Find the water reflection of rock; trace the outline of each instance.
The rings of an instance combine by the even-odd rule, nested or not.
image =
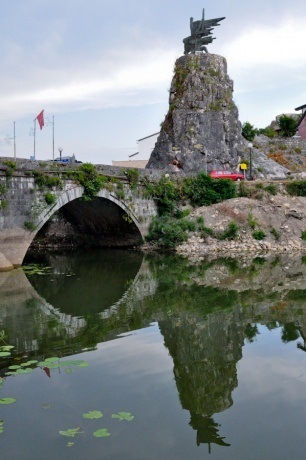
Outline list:
[[[256,257],[245,256],[221,258],[211,257],[206,258],[203,262],[209,266],[209,270],[206,270],[203,276],[199,277],[195,275],[194,280],[197,284],[229,289],[241,292],[250,290],[270,294],[273,292],[281,292],[285,294],[289,291],[300,289],[306,290],[306,259],[300,254],[281,254],[279,255],[262,253]]]
[[[159,320],[160,329],[164,337],[166,346],[169,350],[174,362],[174,373],[182,407],[195,414],[209,416],[224,410],[232,405],[232,392],[237,385],[237,376],[236,365],[242,355],[242,349],[244,338],[244,327],[241,321],[240,310],[238,306],[233,312],[220,311],[204,317],[189,314],[184,316]]]
[[[229,445],[219,431],[221,427],[214,421],[213,415],[227,409],[233,404],[232,393],[237,385],[237,363],[241,357],[245,338],[252,341],[256,333],[255,322],[266,324],[271,328],[283,326],[282,340],[296,340],[300,335],[304,341],[298,348],[305,350],[304,329],[306,332],[306,284],[305,280],[306,268],[301,257],[273,257],[261,257],[248,261],[233,259],[207,259],[190,270],[189,265],[189,276],[180,278],[176,275],[177,284],[173,289],[178,291],[177,299],[183,296],[183,291],[190,295],[187,307],[188,312],[175,312],[174,305],[166,305],[173,314],[159,318],[160,329],[174,364],[174,375],[182,407],[191,413],[190,425],[197,431],[196,444],[207,443],[210,451],[212,442],[225,447]],[[193,306],[192,298],[199,302],[197,310]],[[169,290],[165,296],[164,303],[170,295]],[[223,292],[223,299],[217,292]],[[225,309],[220,311],[222,303]]]

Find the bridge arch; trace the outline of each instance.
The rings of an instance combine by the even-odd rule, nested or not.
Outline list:
[[[64,215],[76,231],[75,236],[75,247],[79,236],[82,244],[112,247],[131,247],[142,243],[148,231],[150,223],[156,214],[156,207],[153,200],[144,198],[140,190],[132,191],[127,183],[123,183],[124,199],[119,199],[115,192],[103,188],[92,201],[86,201],[81,199],[85,190],[70,179],[63,180],[63,190],[53,189],[51,193],[57,197],[53,205],[46,205],[46,191],[36,188],[34,177],[24,176],[16,176],[11,180],[7,195],[9,207],[7,212],[0,212],[0,271],[10,270],[21,265],[30,246],[38,240],[51,220],[54,220],[54,229],[56,229],[56,217]],[[25,226],[26,223],[35,225],[35,229]],[[88,237],[85,243],[85,236]]]
[[[57,195],[57,199],[52,207],[44,210],[36,217],[36,232],[32,239],[49,238],[52,244],[52,235],[54,236],[56,231],[63,236],[63,227],[68,230],[67,239],[74,245],[100,246],[111,247],[121,247],[138,245],[143,242],[147,228],[143,224],[143,220],[136,215],[135,200],[124,201],[119,199],[115,194],[110,191],[102,188],[97,195],[91,201],[86,201],[82,199],[84,189],[82,187],[73,185]],[[59,214],[52,225],[52,218],[58,210]]]
[[[41,229],[43,225],[47,222],[54,213],[59,210],[66,205],[75,200],[82,198],[84,190],[82,186],[73,186],[59,194],[56,201],[52,207],[40,213],[37,218],[37,232]],[[102,198],[110,201],[121,208],[128,216],[134,223],[143,238],[146,234],[145,230],[141,224],[140,219],[136,215],[130,206],[126,204],[123,200],[119,200],[116,196],[109,191],[105,189],[101,189],[97,195],[98,198]]]

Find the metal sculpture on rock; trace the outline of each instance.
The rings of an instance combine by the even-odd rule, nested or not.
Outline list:
[[[189,54],[195,54],[196,51],[203,51],[208,52],[206,46],[211,43],[215,38],[212,37],[212,31],[215,26],[221,25],[217,23],[226,18],[224,17],[209,20],[205,20],[204,14],[206,12],[203,8],[202,19],[203,20],[195,21],[190,17],[190,24],[191,36],[187,37],[183,39],[184,47],[185,47],[184,52],[185,55]]]

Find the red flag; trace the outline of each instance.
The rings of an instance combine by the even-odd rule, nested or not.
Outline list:
[[[40,128],[41,129],[43,128],[44,124],[44,110],[42,110],[36,118],[37,118]]]

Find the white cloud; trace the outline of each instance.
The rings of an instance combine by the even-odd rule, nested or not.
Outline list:
[[[289,70],[290,72],[299,71],[304,71],[306,66],[306,48],[299,45],[305,42],[306,35],[304,25],[305,21],[301,20],[297,22],[290,19],[278,26],[270,27],[263,27],[257,26],[248,32],[243,34],[223,47],[222,51],[230,64],[231,69],[235,72],[240,71],[256,71],[256,75],[266,74],[266,71],[277,78],[277,72],[275,69]]]
[[[50,81],[42,80],[33,72],[33,82],[25,91],[6,93],[3,87],[0,96],[1,113],[9,116],[22,115],[33,111],[39,104],[45,106],[51,105],[57,111],[66,110],[70,103],[75,108],[81,109],[89,105],[99,107],[125,105],[125,97],[130,101],[131,95],[137,100],[144,91],[157,91],[169,85],[176,51],[170,50],[161,51],[155,49],[150,52],[142,53],[133,53],[131,49],[129,55],[134,55],[133,61],[125,59],[117,60],[117,65],[109,69],[105,61],[101,68],[101,64],[97,62],[95,70],[91,67],[88,75],[86,71],[79,72],[78,76],[66,70],[62,78],[62,85],[57,80],[55,84]]]

